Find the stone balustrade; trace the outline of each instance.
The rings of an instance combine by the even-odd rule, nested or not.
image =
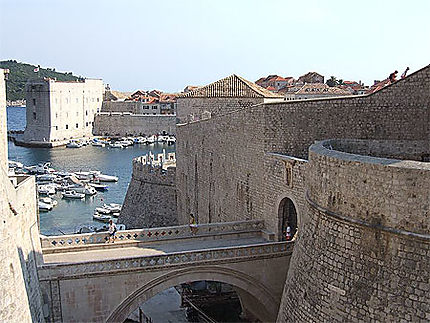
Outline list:
[[[199,224],[197,233],[193,235],[188,225],[130,230],[117,231],[116,236],[118,242],[131,242],[129,243],[169,240],[181,238],[201,237],[210,235],[214,235],[258,231],[264,230],[264,221],[258,220],[252,220],[250,221],[242,221],[218,223],[213,223]],[[108,238],[108,232],[94,232],[96,233],[78,234],[55,236],[45,236],[41,237],[41,242],[42,248],[45,253],[58,249],[93,245],[104,244]]]
[[[169,267],[197,264],[201,265],[215,262],[219,264],[223,262],[236,262],[250,259],[261,258],[269,258],[292,254],[294,246],[294,241],[286,242],[270,242],[250,245],[205,249],[190,251],[176,252],[158,255],[133,257],[118,259],[94,261],[89,261],[76,263],[46,264],[39,267],[39,281],[50,280],[59,278],[72,277],[87,276],[91,274],[104,274],[108,273],[111,275],[115,272],[139,270],[151,270]],[[258,226],[258,222],[254,225]]]

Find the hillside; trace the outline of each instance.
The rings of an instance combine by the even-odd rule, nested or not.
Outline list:
[[[37,66],[24,63],[20,63],[15,60],[10,60],[6,61],[0,61],[0,68],[9,69],[10,73],[8,77],[8,81],[6,83],[6,99],[12,101],[25,99],[25,85],[28,79],[38,77],[44,77],[55,78],[60,81],[71,81],[79,79],[80,77],[75,76],[70,72],[66,73],[56,72],[54,68],[43,68],[41,67],[38,73],[35,73],[34,70]]]

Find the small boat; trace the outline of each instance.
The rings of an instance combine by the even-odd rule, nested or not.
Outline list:
[[[111,217],[108,215],[96,213],[93,214],[93,219],[98,221],[105,222],[105,223],[109,222],[110,219],[111,221]]]
[[[103,214],[108,215],[106,214],[111,214],[111,210],[104,207],[97,207],[95,210],[96,213]]]
[[[49,205],[53,207],[55,207],[58,203],[57,201],[49,197],[42,197],[44,198],[40,198],[39,202],[41,202],[45,204]]]
[[[122,205],[121,204],[111,203],[109,204],[105,204],[104,203],[103,208],[106,209],[110,210],[110,213],[117,213],[121,211],[122,207]]]
[[[148,144],[152,144],[156,142],[157,141],[157,137],[155,135],[151,135],[153,136],[146,137],[146,143]]]
[[[92,187],[98,191],[104,191],[108,190],[108,186],[106,185],[101,184],[97,183],[88,183],[88,185]]]
[[[96,180],[100,181],[101,182],[116,182],[118,181],[118,177],[109,175],[101,174],[101,173],[96,175]]]
[[[67,149],[68,148],[80,148],[84,145],[83,144],[75,140],[72,140],[70,141],[66,144]]]
[[[56,187],[52,185],[48,184],[46,185],[39,185],[37,186],[37,190],[40,195],[52,195],[56,193]]]
[[[95,195],[97,192],[95,188],[87,185],[85,186],[76,186],[72,188],[72,190],[78,193],[82,193],[86,195]]]
[[[124,146],[118,142],[114,142],[116,143],[111,143],[108,145],[112,148],[124,148]]]
[[[65,191],[62,195],[63,198],[74,199],[81,199],[85,198],[85,194],[81,193],[78,193],[73,190],[69,191]]]
[[[53,208],[53,206],[49,204],[43,202],[39,200],[38,203],[38,207],[39,211],[48,212],[46,211],[51,211]]]
[[[137,137],[136,139],[135,137],[134,143],[137,144],[146,144],[146,138],[144,137]]]

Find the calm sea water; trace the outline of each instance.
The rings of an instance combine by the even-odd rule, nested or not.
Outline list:
[[[105,174],[119,176],[119,181],[115,183],[108,183],[109,191],[99,192],[94,197],[89,197],[84,200],[63,200],[59,195],[54,197],[59,203],[51,212],[40,212],[40,223],[41,233],[45,235],[58,235],[76,232],[80,227],[89,225],[100,227],[105,224],[93,220],[92,216],[95,208],[105,203],[123,203],[132,172],[132,159],[145,154],[151,151],[155,154],[160,153],[165,149],[166,153],[175,151],[175,146],[169,146],[160,144],[148,146],[144,145],[136,145],[123,149],[117,149],[88,146],[77,149],[61,148],[31,148],[15,146],[12,142],[8,142],[9,160],[18,161],[28,166],[43,162],[50,162],[52,167],[57,170],[76,171],[99,170]],[[7,107],[7,118],[8,130],[23,130],[25,126],[25,108]]]

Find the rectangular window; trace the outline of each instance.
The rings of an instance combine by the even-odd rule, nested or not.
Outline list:
[[[33,98],[33,105],[36,105],[36,99]]]
[[[33,119],[36,120],[36,112],[33,112]]]
[[[87,117],[88,115],[88,111],[87,109],[85,113],[86,115]]]
[[[97,102],[99,102],[99,98],[97,98]]]
[[[66,123],[65,127],[66,131],[68,129],[68,125]]]
[[[76,128],[78,128],[78,123],[76,123]]]
[[[58,130],[58,126],[55,126],[55,130]]]
[[[88,127],[88,122],[86,122],[86,127]]]

